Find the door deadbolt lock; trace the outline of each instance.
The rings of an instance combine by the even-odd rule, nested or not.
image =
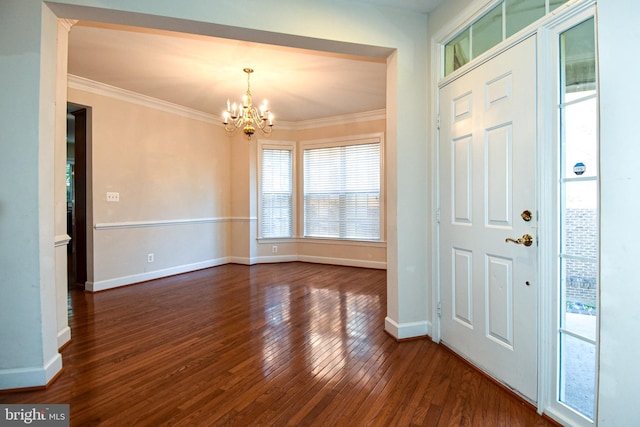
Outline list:
[[[505,242],[511,242],[515,244],[521,244],[528,247],[532,245],[533,243],[533,238],[532,236],[528,234],[524,234],[521,238],[515,239],[511,238],[507,238],[506,237]]]
[[[532,212],[529,210],[524,210],[521,214],[522,219],[527,222],[531,221],[532,219]]]

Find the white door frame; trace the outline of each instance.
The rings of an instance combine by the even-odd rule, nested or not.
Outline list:
[[[441,292],[439,224],[440,220],[439,109],[439,89],[452,80],[496,56],[533,34],[538,34],[538,99],[537,192],[536,197],[540,220],[538,224],[538,279],[540,283],[553,283],[557,278],[554,261],[555,251],[553,243],[558,230],[553,222],[558,210],[558,205],[551,192],[543,193],[542,188],[554,188],[557,183],[555,169],[558,160],[554,144],[540,142],[556,141],[558,125],[556,112],[557,100],[553,93],[557,85],[557,62],[551,58],[557,58],[558,50],[554,40],[559,28],[565,23],[583,15],[592,14],[597,0],[580,0],[570,1],[535,23],[522,30],[507,41],[492,48],[463,68],[443,78],[444,45],[476,18],[485,13],[500,1],[495,0],[488,3],[477,0],[460,14],[460,18],[431,38],[431,109],[433,113],[431,119],[432,198],[436,220],[432,225],[432,283],[431,308],[432,338],[436,343],[441,341],[440,304]],[[553,319],[557,318],[555,291],[552,287],[538,286],[538,390],[537,409],[539,414],[544,412],[560,421],[567,422],[573,421],[556,408],[554,396],[556,345],[552,338],[556,333]]]
[[[557,336],[559,320],[557,288],[552,287],[541,287],[538,299],[542,303],[539,308],[539,383],[538,412],[544,412],[553,418],[572,425],[585,426],[596,424],[556,401],[557,392],[558,358],[557,340],[551,338]],[[543,172],[538,179],[543,189],[557,188],[559,180],[558,172],[560,136],[558,130],[560,126],[558,113],[559,97],[559,80],[546,78],[540,82],[545,85],[539,96],[539,105],[540,121],[539,126],[540,140],[550,142],[538,145],[539,172]],[[539,239],[549,243],[540,247],[539,274],[540,282],[553,283],[558,279],[558,261],[557,252],[559,231],[555,215],[559,210],[558,199],[555,191],[540,192],[538,198],[542,221],[539,225]],[[542,47],[547,50],[546,59],[555,58],[555,60],[547,60],[539,65],[540,74],[547,76],[557,75],[560,66],[559,61],[560,53],[557,41],[560,34],[574,26],[595,16],[595,1],[585,1],[550,22],[539,30]],[[595,393],[598,389],[598,375],[596,371]],[[594,420],[597,420],[597,404],[594,410]],[[596,347],[596,359],[599,351]]]

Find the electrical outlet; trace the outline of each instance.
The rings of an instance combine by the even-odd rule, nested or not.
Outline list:
[[[153,263],[154,261],[154,255],[153,253],[149,253],[147,256],[148,263]]]
[[[109,202],[119,202],[119,193],[117,192],[107,192],[106,195],[106,200]]]
[[[278,246],[276,245],[272,245],[271,251],[273,252],[271,253],[277,253],[278,251]]]

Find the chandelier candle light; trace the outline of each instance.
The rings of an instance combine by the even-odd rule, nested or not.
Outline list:
[[[259,109],[253,106],[252,101],[252,96],[250,90],[250,77],[254,70],[250,68],[244,68],[243,70],[247,75],[247,90],[240,105],[234,102],[232,106],[227,99],[227,106],[226,110],[223,114],[223,123],[226,131],[232,133],[239,128],[242,128],[245,135],[250,140],[256,129],[260,129],[264,134],[271,134],[273,127],[273,115],[269,112],[266,98]]]

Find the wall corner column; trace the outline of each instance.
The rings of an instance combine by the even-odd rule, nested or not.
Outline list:
[[[67,156],[67,122],[66,118],[67,90],[67,68],[69,31],[73,22],[58,19],[57,26],[56,74],[55,115],[54,191],[55,240],[56,292],[57,338],[58,349],[70,341],[71,333],[68,322],[68,280],[67,263],[68,253],[67,249],[70,239],[67,228],[66,166]]]
[[[0,147],[3,153],[0,160],[0,228],[0,325],[0,390],[44,386],[62,370],[62,359],[58,351],[57,339],[55,267],[54,186],[54,156],[56,93],[55,76],[56,62],[57,18],[42,1],[7,0],[0,3],[0,62],[0,89],[5,97],[13,102],[0,105],[0,127],[3,131]]]
[[[384,329],[398,340],[429,335],[431,326],[429,319],[430,299],[430,275],[427,267],[431,265],[429,236],[430,224],[427,209],[430,190],[428,169],[423,166],[428,161],[427,122],[422,115],[426,110],[427,90],[426,70],[417,65],[422,62],[418,58],[405,56],[404,60],[412,64],[402,63],[396,50],[387,60],[387,146],[386,159],[387,187],[387,315]],[[424,109],[411,107],[418,93],[424,93]],[[424,62],[426,67],[426,48]]]

